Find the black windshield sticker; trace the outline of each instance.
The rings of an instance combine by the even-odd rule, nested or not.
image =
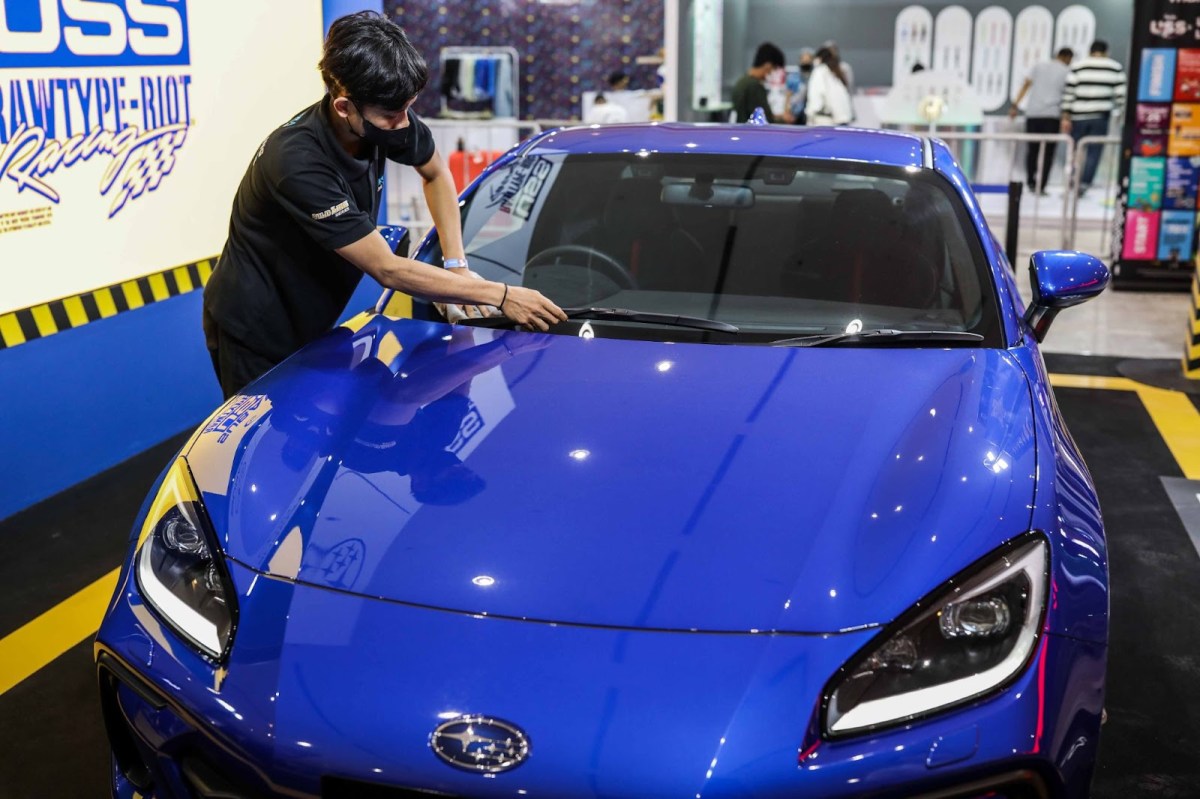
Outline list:
[[[522,159],[511,167],[506,178],[492,188],[488,200],[488,207],[499,206],[501,211],[508,213],[522,220],[529,219],[553,170],[553,165],[547,158],[535,156]]]

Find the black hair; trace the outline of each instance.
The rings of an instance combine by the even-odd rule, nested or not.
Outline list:
[[[629,76],[623,71],[613,71],[607,78],[607,83],[611,89],[611,87],[616,87],[622,80],[626,80]]]
[[[1069,47],[1063,47],[1057,52],[1056,56],[1061,59],[1062,58],[1070,60],[1074,58],[1074,51]]]
[[[768,64],[777,67],[783,67],[786,63],[786,59],[781,49],[777,46],[768,42],[764,42],[758,46],[754,56],[752,67],[757,68]]]
[[[427,63],[411,44],[401,27],[383,15],[372,11],[363,11],[341,17],[333,22],[325,39],[323,55],[318,65],[327,89],[331,95],[345,93],[358,105],[374,105],[390,111],[403,109],[425,86],[429,77]]]
[[[1090,53],[1108,54],[1109,46],[1106,41],[1097,39],[1093,42],[1090,49]]]
[[[841,83],[848,86],[848,81],[838,56],[830,46],[824,46],[816,52],[816,59],[829,68]]]

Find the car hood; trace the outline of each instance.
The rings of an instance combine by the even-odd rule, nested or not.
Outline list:
[[[470,613],[572,624],[671,630],[831,632],[889,621],[965,566],[1028,528],[1036,456],[1030,396],[1025,376],[1006,351],[986,349],[787,348],[665,343],[501,332],[374,316],[338,330],[302,351],[225,406],[199,431],[186,455],[216,533],[230,558],[278,577],[408,604]]]

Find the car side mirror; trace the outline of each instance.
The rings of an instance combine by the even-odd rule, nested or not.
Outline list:
[[[379,226],[378,230],[394,253],[403,257],[407,257],[410,246],[410,240],[409,231],[407,227],[396,225]]]
[[[1030,261],[1030,278],[1033,297],[1025,319],[1039,342],[1043,341],[1051,323],[1060,310],[1082,303],[1102,293],[1108,285],[1110,278],[1109,270],[1099,259],[1085,253],[1073,251],[1040,251],[1033,254]]]

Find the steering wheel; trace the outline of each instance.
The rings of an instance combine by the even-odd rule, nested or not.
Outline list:
[[[587,269],[602,273],[621,288],[631,290],[638,288],[635,279],[626,268],[611,256],[587,245],[565,244],[550,247],[534,255],[525,265],[525,269],[545,264],[556,259],[560,256],[573,253],[588,255],[588,261],[583,264],[568,262],[574,266],[583,266]]]

